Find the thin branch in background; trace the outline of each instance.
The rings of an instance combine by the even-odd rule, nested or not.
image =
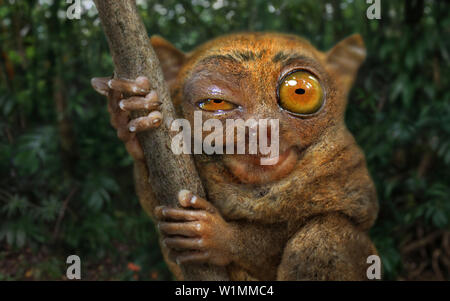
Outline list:
[[[446,231],[443,238],[443,248],[447,256],[450,257],[450,231]]]
[[[438,230],[438,231],[433,232],[422,238],[410,244],[403,247],[402,249],[402,253],[409,253],[425,246],[429,244],[434,241],[441,236],[443,232],[442,230]]]
[[[427,262],[421,262],[418,267],[410,272],[408,276],[409,279],[414,279],[420,275],[425,269],[428,265]]]
[[[439,259],[441,255],[441,251],[439,249],[435,249],[432,256],[432,267],[434,272],[437,277],[437,281],[438,280],[442,281],[446,279],[445,278],[439,266]]]
[[[450,258],[448,258],[445,254],[441,254],[441,258],[440,256],[441,261],[446,267],[449,272],[450,270]]]
[[[423,155],[418,167],[418,171],[417,172],[419,177],[423,178],[426,174],[429,169],[430,166],[432,165],[433,153],[432,151],[426,151],[424,155]]]
[[[70,201],[73,197],[78,189],[78,187],[73,187],[69,194],[64,201],[60,209],[59,213],[55,226],[52,239],[53,239],[53,242],[55,242],[59,235],[60,227],[62,221],[65,215],[66,210]]]

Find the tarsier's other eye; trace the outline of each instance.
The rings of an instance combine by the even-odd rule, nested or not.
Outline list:
[[[279,105],[284,109],[295,114],[312,114],[318,111],[321,107],[324,101],[324,93],[319,81],[314,75],[306,71],[296,71],[283,78],[279,88]]]
[[[196,104],[203,110],[213,112],[220,112],[229,111],[237,107],[238,106],[234,104],[224,100],[214,99],[207,99],[199,102]]]

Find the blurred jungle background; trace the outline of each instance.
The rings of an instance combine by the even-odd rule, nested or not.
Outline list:
[[[82,279],[167,280],[172,278],[163,262],[152,223],[140,207],[133,188],[131,160],[109,123],[105,98],[95,93],[89,84],[92,77],[112,74],[113,66],[93,1],[82,0],[83,11],[80,20],[66,19],[67,1],[45,0],[0,0],[0,280],[22,280],[65,279],[67,255],[75,254],[81,257]],[[348,125],[365,152],[369,168],[377,187],[381,211],[371,235],[382,257],[386,280],[450,280],[450,102],[449,79],[450,8],[447,1],[431,0],[381,1],[381,20],[368,20],[365,13],[369,5],[365,0],[244,1],[234,0],[137,1],[149,33],[163,36],[185,51],[218,35],[242,30],[288,32],[307,37],[318,49],[325,50],[352,33],[362,33],[369,53],[351,93],[346,119]]]

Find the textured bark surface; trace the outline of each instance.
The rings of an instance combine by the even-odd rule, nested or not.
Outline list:
[[[137,11],[135,0],[95,0],[103,28],[107,38],[115,67],[115,73],[118,78],[125,79],[135,79],[141,75],[147,76],[162,102],[161,111],[164,117],[164,121],[158,129],[152,130],[139,134],[138,138],[144,152],[149,172],[149,181],[156,198],[164,205],[177,206],[177,192],[182,189],[187,189],[200,196],[205,198],[205,192],[197,172],[191,155],[175,155],[170,148],[172,138],[176,133],[170,131],[170,123],[176,116],[167,85],[164,80],[158,59],[152,47],[144,25]],[[227,280],[227,274],[224,268],[214,266],[198,265],[184,265],[182,268],[185,280]],[[135,118],[149,113],[144,111],[133,112]]]

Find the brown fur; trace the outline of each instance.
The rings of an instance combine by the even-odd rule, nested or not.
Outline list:
[[[292,35],[273,33],[243,33],[224,36],[208,42],[186,55],[159,37],[152,37],[152,43],[161,61],[165,76],[171,86],[172,98],[180,113],[192,122],[193,111],[198,110],[195,103],[209,85],[219,84],[227,91],[227,97],[243,106],[244,110],[228,114],[225,118],[278,118],[280,122],[280,153],[292,149],[292,158],[281,168],[264,168],[249,164],[249,155],[196,155],[197,166],[207,191],[208,199],[237,233],[230,243],[234,252],[233,261],[226,266],[232,280],[366,280],[367,256],[377,253],[366,233],[376,220],[378,207],[374,185],[367,171],[364,155],[345,126],[344,116],[348,93],[357,70],[365,55],[363,43],[358,35],[351,36],[326,53],[320,52],[305,40]],[[280,109],[277,103],[277,85],[282,76],[294,68],[306,69],[318,77],[325,91],[326,103],[318,113],[309,118],[297,118]],[[142,163],[136,162],[137,191],[144,207],[151,213],[157,204],[148,188],[145,168]],[[167,248],[162,248],[171,269],[178,279],[182,278],[178,266],[167,258]],[[222,118],[203,111],[203,118]]]

